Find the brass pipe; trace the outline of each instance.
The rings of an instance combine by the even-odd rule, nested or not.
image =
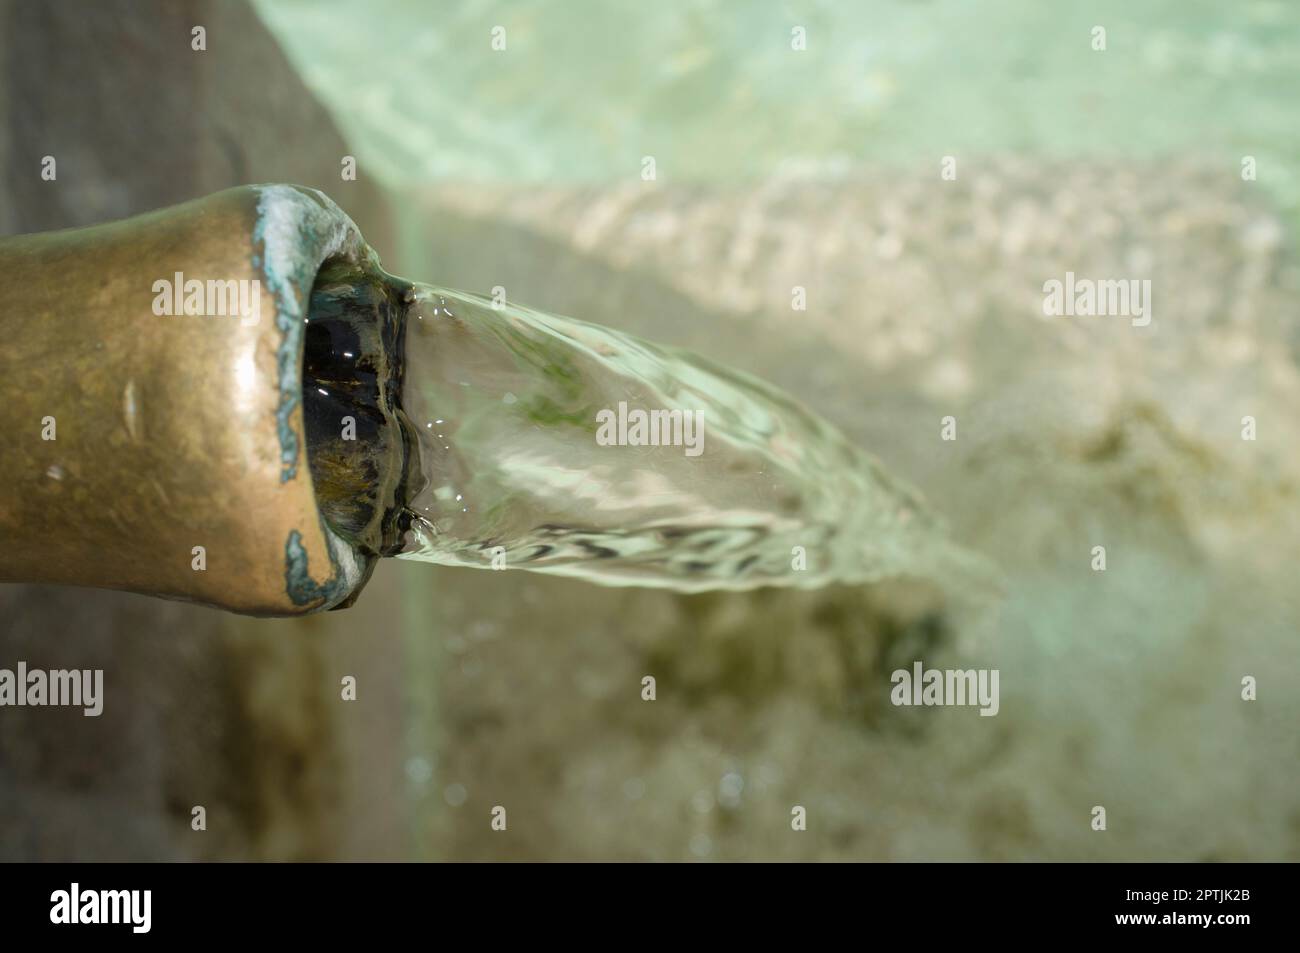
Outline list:
[[[318,505],[308,462],[301,394],[305,319],[314,281],[325,263],[377,270],[379,263],[350,219],[323,194],[291,185],[241,187],[118,223],[0,240],[0,388],[0,428],[7,440],[0,462],[0,581],[93,586],[188,600],[253,615],[295,615],[350,604],[368,577],[377,555],[331,528]]]

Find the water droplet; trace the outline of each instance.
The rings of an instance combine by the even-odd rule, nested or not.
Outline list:
[[[743,777],[735,772],[730,772],[723,776],[719,783],[718,801],[723,807],[734,808],[739,805],[745,784]]]
[[[713,848],[711,839],[708,835],[700,833],[693,836],[690,841],[690,850],[693,855],[703,858],[711,855]]]
[[[433,775],[433,767],[428,759],[418,755],[410,757],[407,761],[405,768],[408,779],[414,784],[420,786],[428,783]]]
[[[629,800],[638,800],[645,795],[646,785],[644,780],[640,778],[631,778],[623,783],[623,792],[625,797]]]

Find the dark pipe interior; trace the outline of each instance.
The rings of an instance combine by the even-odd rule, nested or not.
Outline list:
[[[406,307],[406,284],[383,275],[364,272],[350,265],[327,263],[319,272],[311,296],[305,334],[302,394],[309,460],[318,506],[332,528],[367,553],[388,556],[400,550],[406,522],[401,504],[413,464],[399,406],[402,375],[402,344]]]

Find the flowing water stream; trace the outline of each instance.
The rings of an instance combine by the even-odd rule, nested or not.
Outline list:
[[[330,454],[312,454],[317,487],[336,486],[342,506],[330,517],[383,554],[447,565],[551,572],[605,584],[665,587],[683,591],[870,582],[893,576],[918,577],[977,592],[997,590],[996,574],[981,558],[954,545],[940,520],[912,490],[798,401],[761,381],[697,357],[591,324],[447,289],[344,273],[320,279],[312,302],[306,398],[311,446],[325,446],[340,417],[351,412],[370,437],[368,459],[358,468],[351,447],[336,457],[355,478],[343,487],[317,464]],[[366,349],[356,334],[395,335],[386,348],[398,355],[388,366],[369,366],[363,374],[348,360]],[[374,436],[402,433],[404,460],[387,486],[362,492],[399,448]]]

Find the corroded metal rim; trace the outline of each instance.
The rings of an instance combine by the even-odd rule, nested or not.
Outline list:
[[[280,442],[282,483],[297,479],[305,448],[300,419],[304,327],[313,283],[326,261],[344,260],[364,268],[379,270],[378,258],[365,242],[355,224],[333,201],[317,190],[291,185],[272,184],[256,186],[259,197],[253,238],[256,251],[251,261],[276,301],[275,324],[281,335],[277,364],[279,402],[276,411],[277,436]],[[319,608],[332,607],[345,600],[349,606],[373,568],[373,560],[361,556],[348,541],[339,536],[322,516],[318,524],[328,543],[332,573],[322,584],[314,580],[309,569],[309,555],[298,530],[291,531],[285,543],[285,583],[287,595],[297,605]]]

